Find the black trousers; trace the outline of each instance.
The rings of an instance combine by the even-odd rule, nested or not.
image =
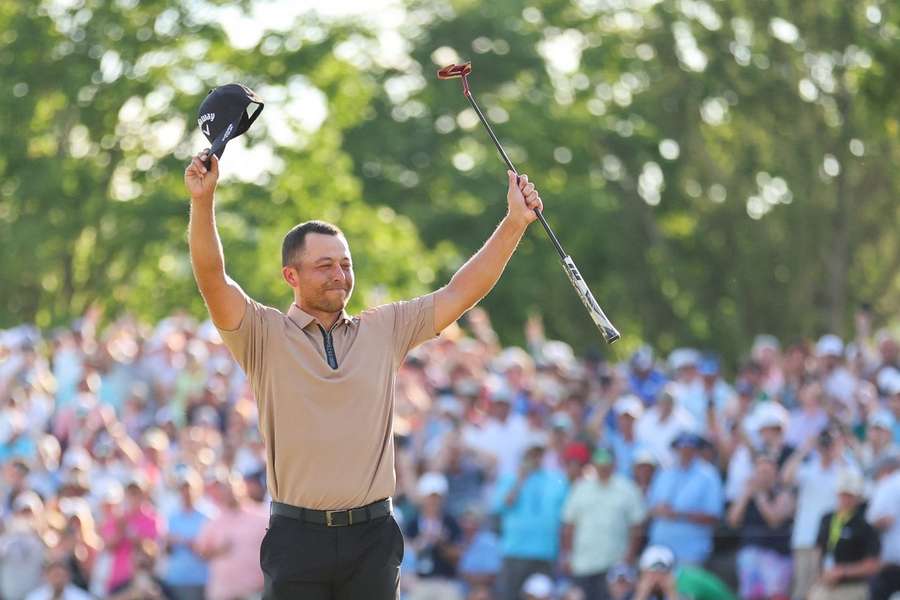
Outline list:
[[[404,550],[402,532],[392,515],[342,527],[330,527],[271,514],[268,529],[260,548],[260,561],[265,581],[264,600],[395,600],[399,597],[398,590],[401,564]]]

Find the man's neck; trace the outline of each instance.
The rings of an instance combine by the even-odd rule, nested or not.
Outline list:
[[[313,317],[329,331],[341,317],[343,311],[333,312],[327,312],[318,310],[304,305],[299,298],[295,298],[295,305],[308,314]]]

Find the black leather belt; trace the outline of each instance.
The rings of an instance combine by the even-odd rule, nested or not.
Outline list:
[[[390,497],[362,507],[344,510],[314,510],[273,501],[271,505],[271,514],[296,519],[302,521],[333,527],[339,527],[357,524],[388,515],[392,513],[392,501]]]

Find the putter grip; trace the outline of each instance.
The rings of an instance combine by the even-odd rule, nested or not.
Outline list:
[[[571,257],[567,255],[562,260],[567,274],[572,284],[588,311],[591,318],[600,330],[606,342],[611,344],[621,338],[620,334],[606,316],[592,294]]]

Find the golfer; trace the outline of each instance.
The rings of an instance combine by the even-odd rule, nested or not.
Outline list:
[[[369,309],[354,317],[344,311],[353,290],[354,274],[349,242],[337,226],[314,220],[294,226],[284,237],[282,248],[282,278],[291,289],[293,300],[286,313],[255,302],[228,276],[214,217],[214,194],[219,174],[217,157],[211,156],[210,169],[205,168],[206,150],[193,158],[184,175],[191,200],[189,243],[194,276],[216,328],[252,384],[259,408],[259,424],[266,446],[268,491],[273,499],[269,527],[259,552],[267,599],[339,600],[385,600],[398,598],[399,570],[403,555],[403,536],[392,514],[391,498],[395,487],[393,433],[393,398],[397,371],[410,349],[438,334],[484,297],[497,281],[528,225],[537,218],[533,208],[543,208],[538,192],[525,176],[508,172],[507,213],[483,247],[456,272],[447,285],[428,295]]]

